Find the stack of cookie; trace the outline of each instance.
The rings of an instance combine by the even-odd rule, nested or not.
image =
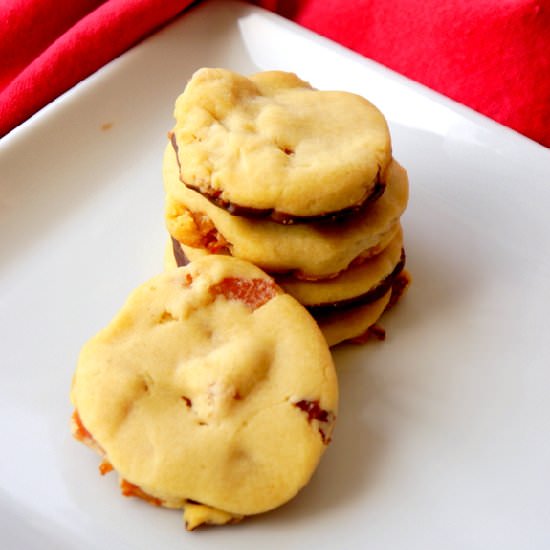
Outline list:
[[[362,97],[347,92],[317,91],[294,74],[277,71],[263,72],[248,78],[224,69],[201,69],[195,73],[175,105],[176,122],[164,155],[163,173],[166,195],[166,224],[172,239],[171,260],[180,266],[205,254],[227,254],[249,261],[272,275],[281,286],[307,308],[316,319],[330,346],[345,341],[364,341],[367,336],[384,334],[375,324],[384,311],[395,302],[408,283],[400,220],[408,201],[408,180],[406,172],[392,156],[390,137],[386,121],[378,109]]]

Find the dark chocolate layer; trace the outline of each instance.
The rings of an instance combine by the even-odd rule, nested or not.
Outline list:
[[[201,194],[216,206],[225,210],[232,215],[256,219],[263,219],[286,225],[305,223],[332,222],[343,219],[360,211],[380,198],[384,193],[386,185],[382,178],[380,169],[378,170],[373,188],[366,198],[360,203],[337,211],[327,212],[312,216],[299,216],[287,213],[271,208],[262,209],[240,205],[230,201],[221,198],[221,191],[212,189],[205,190],[185,182],[181,177],[181,166],[178,154],[178,148],[175,136],[172,131],[169,135],[172,146],[175,150],[178,164],[180,171],[180,181],[188,188]]]
[[[383,297],[393,286],[394,282],[403,270],[406,262],[406,257],[404,249],[402,249],[401,258],[394,268],[391,273],[387,276],[375,286],[363,294],[347,299],[331,303],[325,303],[305,306],[314,317],[319,318],[359,306],[371,303]]]

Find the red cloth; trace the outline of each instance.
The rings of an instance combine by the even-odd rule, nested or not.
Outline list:
[[[260,0],[261,4],[320,34],[337,41],[343,45],[484,114],[550,148],[550,0]]]
[[[258,0],[256,2],[438,91],[550,147],[550,0],[371,0]],[[185,9],[193,0],[0,0],[0,136],[25,120],[43,106]]]
[[[24,121],[45,105],[168,21],[193,2],[191,0],[0,0],[0,137]]]

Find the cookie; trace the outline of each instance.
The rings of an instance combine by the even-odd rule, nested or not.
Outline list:
[[[275,280],[279,285],[313,313],[316,311],[320,313],[327,309],[334,310],[339,307],[345,307],[351,304],[356,305],[372,302],[384,296],[403,269],[405,264],[405,255],[403,247],[403,235],[400,228],[396,235],[385,249],[374,257],[364,261],[345,270],[336,277],[311,281],[306,281],[288,276],[275,276]],[[177,266],[184,266],[190,262],[209,254],[208,250],[188,247],[172,240],[167,244],[166,251],[165,268],[170,269]]]
[[[293,74],[277,71],[259,73],[248,78],[225,69],[203,68],[195,73],[176,102],[174,113],[176,123],[172,133],[173,143],[177,151],[181,182],[231,213],[247,217],[264,218],[285,224],[337,217],[359,209],[382,194],[391,155],[390,135],[384,116],[376,107],[359,95],[338,91],[319,91]]]
[[[75,409],[73,432],[76,438],[90,445],[103,455],[102,471],[113,469],[120,475],[122,494],[141,497],[154,505],[184,509],[188,529],[205,522],[225,523],[281,506],[307,484],[329,442],[337,412],[338,390],[334,366],[327,344],[312,317],[292,297],[282,291],[269,276],[251,264],[235,258],[210,255],[183,268],[173,269],[153,278],[134,291],[112,322],[82,348],[70,395]]]
[[[400,228],[396,235],[385,249],[375,256],[343,271],[336,277],[311,281],[305,281],[291,277],[278,277],[277,282],[283,289],[294,297],[311,311],[327,308],[333,308],[350,303],[358,304],[371,302],[381,297],[391,288],[393,281],[402,270],[405,262],[402,232]]]
[[[336,222],[285,225],[263,220],[253,220],[245,217],[232,215],[214,205],[202,195],[181,185],[175,152],[169,144],[164,153],[163,176],[166,193],[166,222],[169,233],[179,242],[197,248],[206,248],[215,253],[227,253],[246,260],[271,273],[292,273],[296,276],[313,279],[333,276],[344,270],[357,258],[367,258],[380,252],[394,236],[399,227],[399,219],[406,207],[408,198],[408,180],[406,171],[394,160],[388,165],[386,191],[378,200],[353,216]]]
[[[411,281],[411,277],[407,270],[402,269],[397,276],[393,278],[391,287],[383,296],[367,303],[353,302],[345,306],[333,308],[323,308],[313,309],[312,313],[325,337],[330,347],[345,342],[362,344],[373,338],[380,340],[385,340],[385,330],[377,324],[385,312],[395,306],[407,289]]]
[[[390,303],[391,293],[391,288],[381,297],[376,300],[369,303],[335,311],[329,311],[316,317],[319,326],[324,335],[328,345],[332,347],[338,344],[362,337],[368,338],[368,332],[377,322],[383,314]]]

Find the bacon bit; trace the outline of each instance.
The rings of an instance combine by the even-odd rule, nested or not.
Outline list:
[[[82,422],[77,409],[73,413],[71,418],[72,422],[72,432],[74,438],[97,452],[101,455],[105,455],[105,452],[97,442],[91,434],[85,427]]]
[[[192,403],[191,399],[185,396],[181,396],[181,398],[185,403],[188,408],[190,408],[192,407]]]
[[[243,398],[240,394],[238,390],[236,390],[233,396],[234,399],[237,400],[242,400]]]
[[[257,309],[269,301],[279,293],[277,285],[273,281],[259,278],[247,279],[229,277],[210,287],[209,292],[215,296],[222,295],[229,300],[240,300],[253,310]]]
[[[229,243],[217,229],[208,216],[204,213],[190,211],[192,210],[187,209],[189,214],[192,218],[197,230],[200,234],[199,248],[204,248],[213,254],[222,253],[227,253],[229,249],[228,247]]]
[[[155,506],[162,506],[162,501],[159,499],[148,494],[144,491],[138,486],[131,483],[124,479],[120,479],[120,486],[122,495],[128,497],[136,497],[141,499]]]
[[[158,322],[161,324],[175,321],[175,317],[168,311],[163,311],[163,312],[160,316]]]
[[[84,426],[76,408],[72,415],[73,429],[73,436],[79,441],[101,453],[104,454],[104,452],[88,430]],[[105,475],[114,469],[112,465],[104,457],[98,468],[101,475]]]
[[[99,466],[99,471],[102,476],[107,474],[112,471],[114,469],[111,463],[104,459]]]
[[[323,422],[327,422],[330,414],[332,414],[325,410],[320,408],[320,404],[318,400],[312,401],[305,400],[301,400],[293,404],[298,408],[303,411],[307,413],[309,423],[314,419]]]
[[[188,273],[186,273],[182,284],[186,287],[191,286],[193,280],[192,276]]]
[[[308,423],[311,423],[315,420],[322,424],[326,424],[330,427],[334,420],[334,414],[331,412],[321,408],[318,400],[311,401],[307,400],[301,400],[293,404],[299,409],[307,414]],[[330,438],[326,433],[323,427],[319,426],[318,429],[324,444],[330,443]]]
[[[366,331],[359,335],[346,341],[352,344],[362,345],[374,338],[379,341],[384,341],[386,337],[386,332],[384,328],[378,325],[374,324],[367,328]]]
[[[194,248],[203,248],[214,254],[229,254],[229,243],[217,229],[208,216],[202,212],[193,212],[185,205],[179,202],[174,201],[170,201],[166,212],[168,227],[171,234],[180,242]]]
[[[386,337],[386,332],[384,328],[378,325],[375,324],[368,328],[367,333],[371,336],[375,338],[380,341],[384,341]]]
[[[75,429],[73,431],[73,435],[77,440],[82,442],[93,441],[93,438],[91,434],[84,426],[80,418],[79,414],[77,410],[75,410],[72,415],[72,419],[74,424]]]
[[[390,300],[385,310],[391,309],[395,305],[405,292],[408,286],[410,285],[412,278],[409,272],[404,269],[394,281],[392,285],[392,291],[391,295]]]
[[[318,430],[322,440],[325,445],[327,445],[331,442],[331,438],[329,437],[327,437],[327,435],[324,430],[320,427],[319,426]]]

